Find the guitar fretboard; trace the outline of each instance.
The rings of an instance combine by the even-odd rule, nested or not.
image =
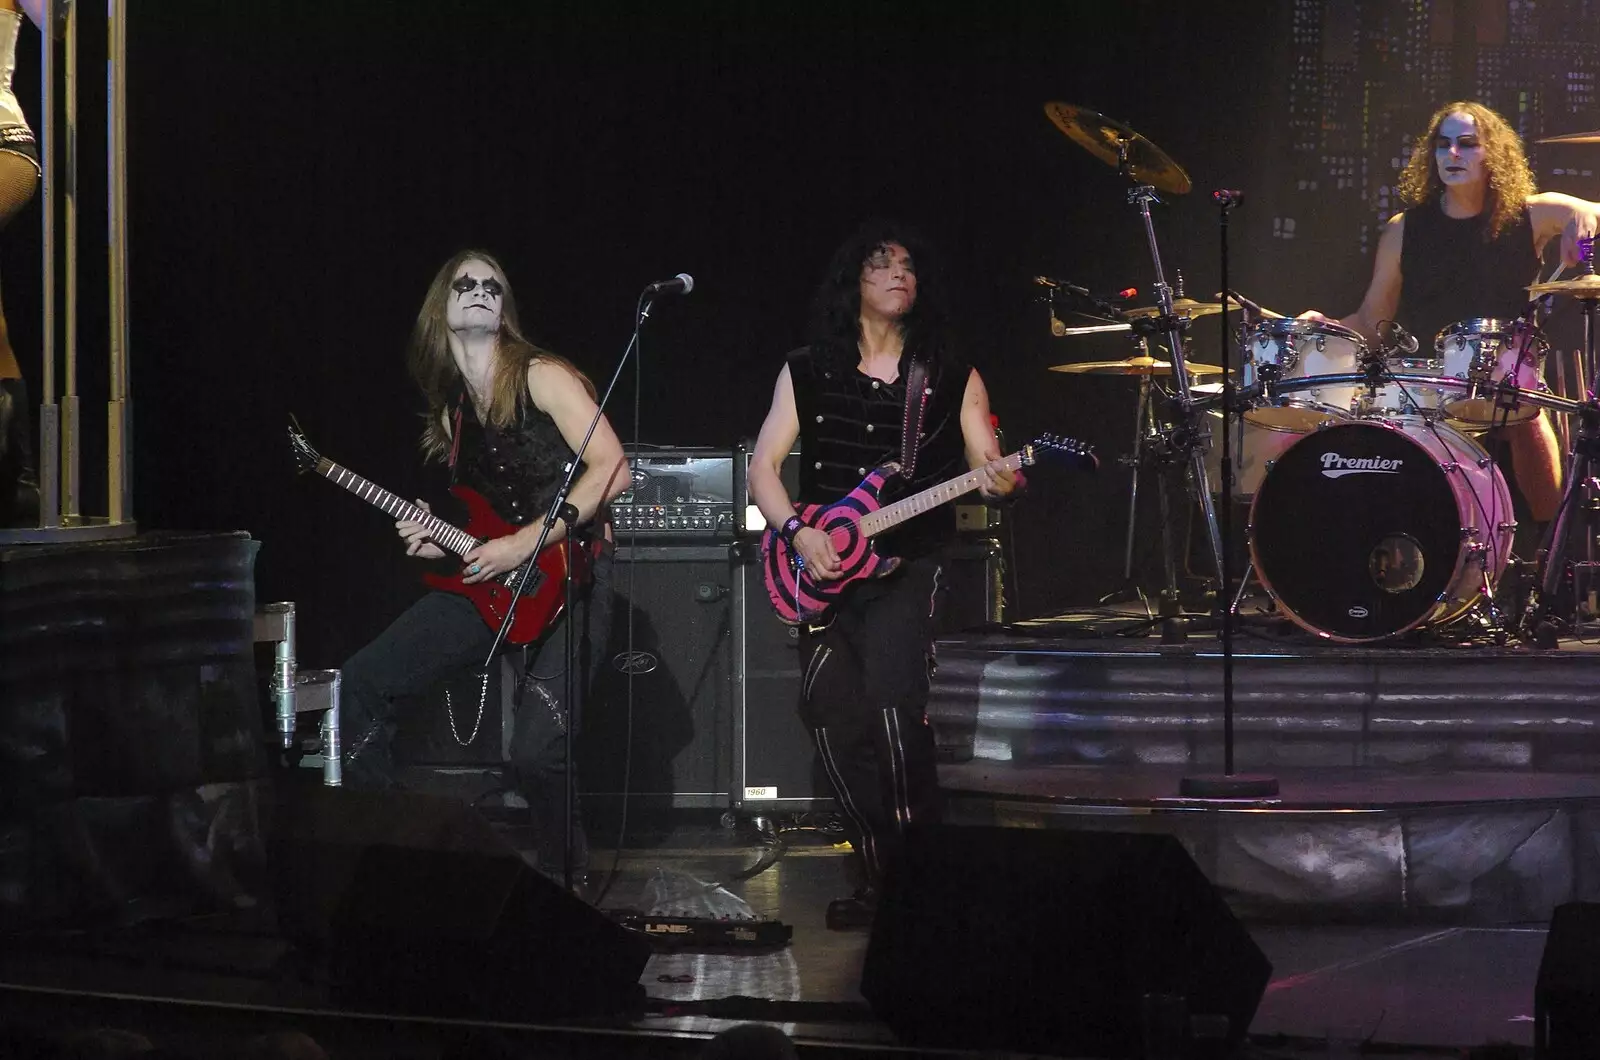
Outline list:
[[[433,542],[442,548],[457,555],[463,555],[481,543],[478,539],[418,506],[379,486],[344,467],[325,458],[318,458],[316,469],[320,474],[395,518],[413,521],[426,527]]]
[[[980,468],[900,500],[862,517],[859,525],[863,534],[869,537],[888,530],[905,521],[950,501],[978,487],[985,477]],[[1024,465],[1024,453],[1020,451],[1004,458],[1002,462],[1007,471],[1015,471]]]

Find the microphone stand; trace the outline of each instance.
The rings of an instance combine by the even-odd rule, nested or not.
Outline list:
[[[1222,643],[1224,775],[1187,775],[1180,779],[1180,795],[1211,799],[1276,797],[1280,788],[1276,777],[1235,774],[1233,696],[1233,640],[1234,610],[1231,593],[1232,560],[1231,551],[1232,500],[1234,476],[1230,426],[1238,411],[1235,379],[1230,361],[1231,334],[1227,318],[1230,298],[1228,238],[1230,211],[1237,203],[1232,193],[1220,192],[1214,196],[1219,206],[1221,316],[1220,320],[1221,343],[1220,352],[1223,383],[1221,467],[1221,501],[1219,565],[1222,582],[1217,598],[1220,609],[1220,634]]]
[[[648,290],[640,298],[631,337],[600,400],[582,439],[566,469],[563,480],[551,501],[533,552],[507,583],[511,591],[511,599],[484,663],[485,677],[509,629],[517,602],[532,581],[531,591],[537,592],[544,575],[537,563],[552,527],[568,506],[568,497],[584,455],[623,370],[637,349],[642,327],[654,306]],[[574,784],[572,711],[578,684],[578,636],[583,632],[576,628],[575,601],[575,522],[569,522],[564,544],[566,555],[563,614],[566,625],[564,681],[561,711],[564,740],[563,763],[564,834],[563,885],[568,892],[572,891],[574,845],[573,812],[575,800]]]

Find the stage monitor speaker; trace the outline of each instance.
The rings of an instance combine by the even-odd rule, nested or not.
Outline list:
[[[658,545],[619,548],[612,578],[616,596],[610,644],[586,707],[579,742],[579,784],[591,809],[619,802],[622,791],[645,807],[725,808],[729,805],[733,698],[730,666],[731,602],[729,546],[725,545]],[[633,649],[629,655],[627,625],[633,621]],[[629,672],[634,697],[629,719]]]
[[[474,809],[454,801],[401,792],[366,792],[311,786],[286,794],[273,827],[272,870],[280,930],[305,951],[327,959],[330,983],[342,1001],[384,1011],[504,1019],[620,1012],[643,1001],[639,979],[651,951],[647,940],[625,929],[526,865]]]
[[[1574,903],[1559,905],[1552,916],[1536,982],[1534,1005],[1534,1054],[1537,1060],[1591,1060],[1600,1056],[1600,903]]]
[[[905,856],[886,884],[864,965],[860,992],[901,1040],[907,1044],[1107,1057],[1143,1056],[1140,1012],[1146,994],[1183,995],[1190,1016],[1227,1016],[1226,1048],[1238,1047],[1271,976],[1269,963],[1179,842],[1169,835],[926,825],[909,831]]]

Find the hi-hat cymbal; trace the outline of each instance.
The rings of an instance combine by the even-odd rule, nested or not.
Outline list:
[[[1216,314],[1223,310],[1220,302],[1201,302],[1184,297],[1173,299],[1173,315],[1191,318]],[[1162,311],[1160,305],[1138,307],[1122,310],[1122,315],[1127,318],[1138,319],[1159,316]],[[1230,308],[1237,311],[1240,307],[1236,303],[1230,303]]]
[[[1172,375],[1173,367],[1172,362],[1159,360],[1146,356],[1141,356],[1118,361],[1080,362],[1049,366],[1051,371],[1073,374],[1100,374],[1130,376],[1145,375]],[[1191,375],[1201,375],[1220,374],[1222,370],[1219,366],[1190,361],[1185,365]]]
[[[1264,307],[1259,306],[1254,309],[1259,317],[1266,319],[1284,319],[1285,315]],[[1231,301],[1229,307],[1231,311],[1237,309],[1241,306],[1237,303],[1235,295],[1235,300]],[[1220,300],[1223,297],[1220,291],[1214,297]]]
[[[1063,133],[1102,161],[1114,167],[1119,166],[1123,148],[1126,152],[1128,173],[1134,180],[1174,194],[1185,194],[1191,190],[1190,178],[1180,166],[1151,142],[1125,125],[1091,110],[1060,102],[1049,102],[1044,107],[1046,115]]]
[[[1568,134],[1538,139],[1535,143],[1562,143],[1585,144],[1600,144],[1600,130]]]
[[[1534,284],[1526,288],[1530,295],[1537,297],[1548,295],[1568,295],[1583,301],[1600,299],[1600,274],[1584,274],[1568,280],[1560,280]]]

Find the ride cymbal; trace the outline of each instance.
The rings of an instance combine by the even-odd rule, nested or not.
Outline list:
[[[1535,297],[1541,297],[1547,295],[1568,295],[1583,301],[1600,299],[1600,274],[1584,274],[1571,279],[1552,281],[1534,284],[1526,288],[1529,294]]]
[[[1175,316],[1192,318],[1216,314],[1223,310],[1220,302],[1201,302],[1185,297],[1173,299],[1173,312]],[[1162,311],[1160,305],[1138,307],[1122,310],[1122,315],[1127,318],[1138,319],[1159,316]],[[1230,303],[1230,309],[1236,310],[1240,308],[1237,303]]]
[[[1078,362],[1049,366],[1051,371],[1073,374],[1100,374],[1130,376],[1147,375],[1172,375],[1173,367],[1172,362],[1159,360],[1146,356],[1141,356],[1118,361]],[[1189,362],[1186,366],[1190,375],[1220,374],[1222,370],[1219,366],[1193,362]]]
[[[1045,114],[1057,128],[1097,158],[1115,168],[1120,166],[1125,150],[1129,177],[1139,182],[1173,194],[1187,194],[1192,186],[1188,175],[1173,159],[1147,139],[1125,125],[1091,110],[1062,102],[1051,102],[1044,105]]]

